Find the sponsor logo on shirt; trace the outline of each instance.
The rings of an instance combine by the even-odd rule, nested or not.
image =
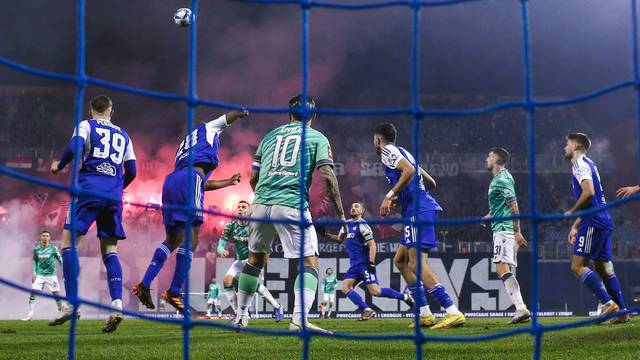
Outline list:
[[[103,163],[99,165],[96,167],[96,171],[103,174],[111,176],[115,176],[116,174],[116,167],[106,162],[103,162]]]

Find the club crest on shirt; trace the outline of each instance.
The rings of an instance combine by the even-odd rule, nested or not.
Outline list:
[[[391,159],[391,163],[395,163],[398,158],[398,155],[394,153],[391,153],[389,156],[390,161]]]
[[[106,162],[104,162],[102,163],[96,167],[96,171],[103,174],[111,176],[115,176],[116,174],[116,167]]]

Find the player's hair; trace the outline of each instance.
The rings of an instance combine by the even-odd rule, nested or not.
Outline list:
[[[42,230],[41,233],[41,235],[45,233],[49,233],[47,234],[51,235],[50,231],[46,230]]]
[[[508,161],[510,159],[510,155],[508,151],[504,148],[500,147],[494,147],[490,149],[490,153],[494,153],[498,158],[499,159],[495,162],[499,165],[505,165]]]
[[[574,141],[585,151],[589,149],[591,145],[591,141],[587,135],[584,133],[576,132],[574,133],[570,133],[566,135],[566,139]]]
[[[364,202],[360,201],[353,201],[352,204],[356,204],[356,203],[360,205],[364,210],[365,208]]]
[[[252,206],[251,205],[248,201],[244,200],[240,200],[238,203],[238,204],[243,203],[247,204],[248,206]]]
[[[109,108],[112,106],[112,101],[108,96],[104,95],[97,95],[91,99],[90,104],[92,110],[98,113],[103,113]]]
[[[396,139],[397,133],[396,127],[392,124],[388,123],[389,124],[382,124],[376,127],[375,131],[374,133],[381,136],[385,141],[394,143]]]
[[[327,267],[325,270],[325,274],[328,270],[332,270],[332,271],[334,270],[330,267]]]
[[[293,117],[293,119],[297,121],[301,121],[302,119],[300,112],[304,106],[303,107],[302,100],[302,95],[298,94],[290,99],[288,104],[289,108],[289,115]],[[308,95],[307,94],[306,109],[311,113],[309,117],[310,120],[315,116],[316,112],[316,103],[314,98]]]

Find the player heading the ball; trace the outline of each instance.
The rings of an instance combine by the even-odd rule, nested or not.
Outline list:
[[[174,171],[166,176],[162,189],[163,219],[166,235],[165,241],[156,249],[142,281],[133,287],[132,291],[147,308],[151,309],[155,308],[150,291],[151,284],[162,268],[167,258],[177,249],[176,264],[170,288],[162,292],[163,299],[181,313],[184,309],[181,291],[193,257],[193,251],[198,243],[200,226],[203,222],[204,195],[206,191],[214,190],[229,186],[237,185],[240,181],[240,174],[235,174],[230,178],[222,180],[208,180],[213,171],[220,165],[218,156],[220,135],[224,129],[236,121],[249,115],[248,111],[237,111],[233,110],[211,121],[199,123],[191,133],[186,135],[180,144],[176,153]],[[187,250],[181,246],[185,240],[188,222],[191,222],[191,242]],[[195,212],[188,210],[172,208],[166,206],[190,207],[193,203],[196,207]],[[189,153],[193,161],[193,172],[189,168]],[[191,188],[194,194],[189,194]]]

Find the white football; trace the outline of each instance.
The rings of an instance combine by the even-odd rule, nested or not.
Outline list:
[[[176,25],[183,26],[189,26],[191,22],[192,15],[192,11],[188,8],[180,8],[175,12],[174,17],[174,21]]]

